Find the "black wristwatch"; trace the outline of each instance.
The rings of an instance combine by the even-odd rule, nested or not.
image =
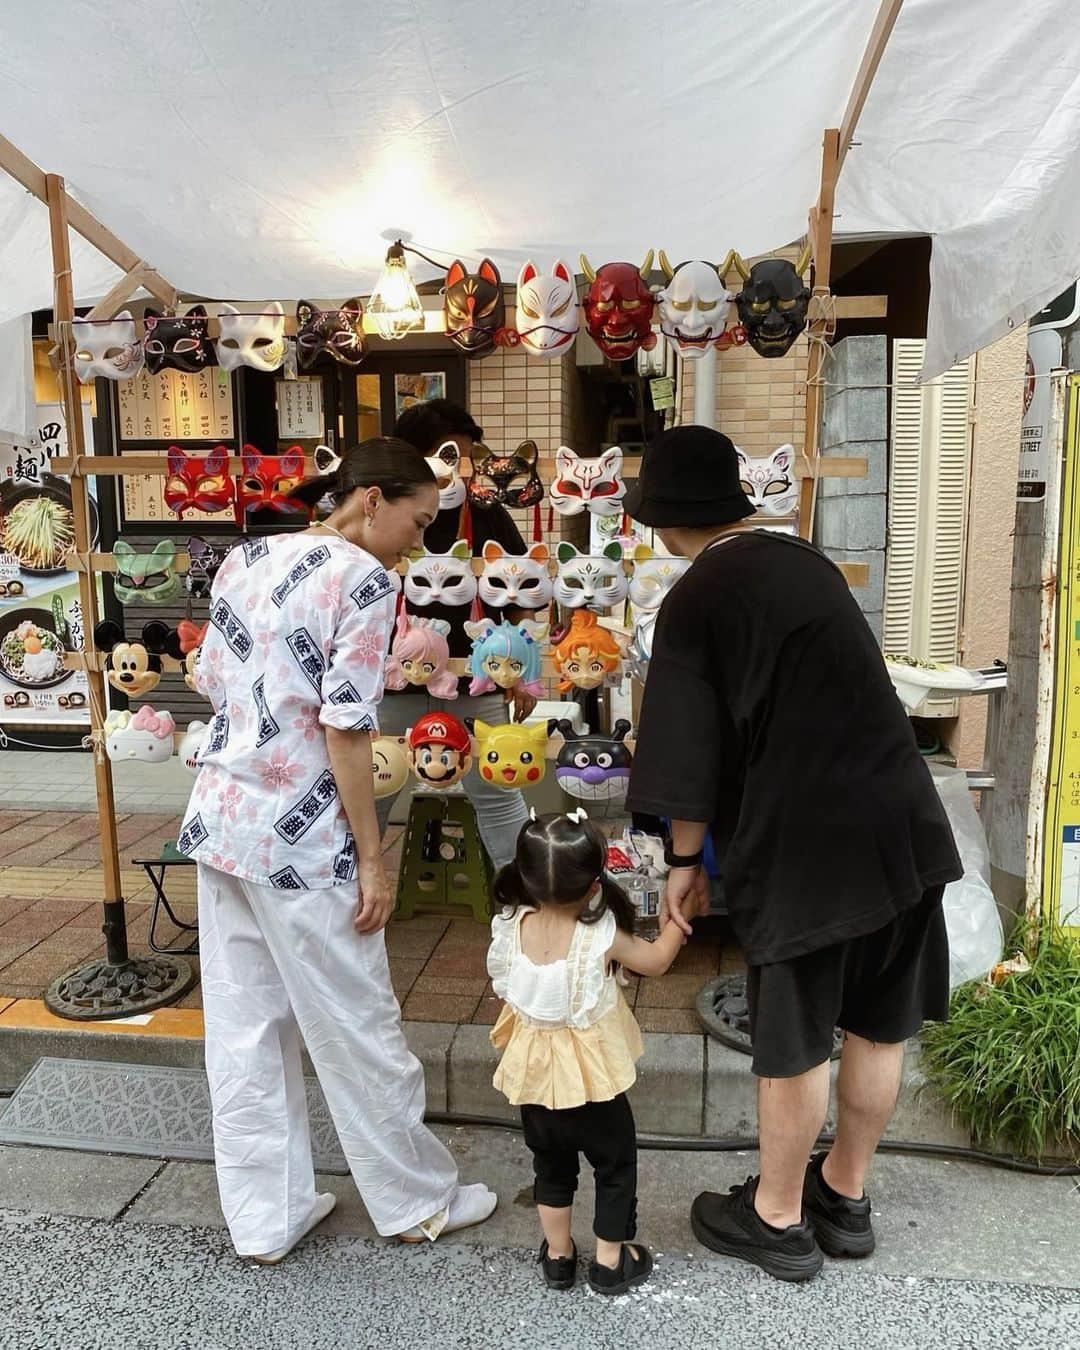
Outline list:
[[[664,847],[664,861],[669,868],[689,868],[699,866],[703,860],[703,849],[692,855],[682,855],[674,853],[669,842]]]

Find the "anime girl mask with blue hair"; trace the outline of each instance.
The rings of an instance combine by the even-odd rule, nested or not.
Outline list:
[[[515,625],[506,620],[497,624],[488,617],[479,621],[465,623],[464,628],[469,637],[473,639],[468,671],[473,677],[469,689],[470,695],[477,695],[498,689],[511,689],[518,686],[537,697],[544,693],[544,685],[541,679],[541,654],[540,645],[548,630],[548,625],[527,620]]]

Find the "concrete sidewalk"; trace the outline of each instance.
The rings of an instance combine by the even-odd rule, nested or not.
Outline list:
[[[658,1350],[714,1345],[740,1350],[790,1344],[802,1350],[938,1350],[944,1348],[1067,1350],[1076,1345],[1080,1314],[1080,1199],[1071,1181],[1017,1175],[984,1167],[883,1154],[876,1160],[870,1186],[879,1250],[863,1262],[828,1261],[822,1275],[805,1287],[784,1286],[755,1269],[708,1253],[694,1242],[686,1219],[692,1197],[704,1187],[722,1191],[758,1169],[754,1153],[641,1152],[639,1164],[639,1236],[656,1254],[651,1281],[619,1299],[598,1299],[585,1285],[557,1294],[544,1289],[534,1262],[540,1236],[531,1199],[531,1164],[519,1134],[504,1130],[437,1127],[467,1181],[484,1180],[498,1191],[500,1206],[487,1224],[415,1249],[376,1238],[349,1177],[322,1177],[318,1186],[339,1196],[336,1212],[279,1267],[268,1271],[236,1259],[223,1227],[210,1165],[13,1148],[0,1149],[0,1167],[6,1179],[0,1250],[0,1347],[21,1350],[71,1345],[90,1350],[126,1342],[174,1350],[195,1345],[212,1350],[304,1350],[333,1345],[396,1347],[605,1350],[637,1343]],[[574,1227],[582,1259],[591,1254],[591,1178],[583,1174]]]

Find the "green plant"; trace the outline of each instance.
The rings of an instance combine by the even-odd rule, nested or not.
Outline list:
[[[996,986],[973,982],[956,989],[951,1001],[949,1022],[930,1024],[923,1031],[923,1065],[928,1081],[946,1098],[980,1144],[1004,1146],[1022,1155],[1038,1159],[1049,1153],[1080,1159],[1080,944],[1059,931],[1047,930],[1032,943],[1030,971],[1009,976]]]

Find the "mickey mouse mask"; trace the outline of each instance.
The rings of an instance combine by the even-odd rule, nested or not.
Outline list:
[[[748,269],[738,253],[734,257],[735,265],[745,284],[737,299],[740,321],[747,331],[747,342],[761,356],[771,358],[783,356],[792,346],[806,326],[810,296],[810,290],[801,279],[810,261],[810,250],[808,245],[794,265],[788,259],[770,258],[761,260]]]
[[[300,300],[297,305],[297,358],[299,366],[306,370],[314,365],[325,355],[342,365],[354,367],[362,363],[365,353],[363,325],[363,306],[359,297],[354,297],[338,309],[321,310],[308,300]]]
[[[447,336],[469,359],[489,355],[495,348],[497,335],[505,326],[505,306],[500,274],[490,259],[485,257],[476,273],[469,273],[461,261],[455,261],[448,270],[444,293],[444,317]]]
[[[540,502],[544,494],[543,485],[537,473],[538,448],[534,440],[525,440],[510,454],[497,454],[489,451],[481,458],[474,460],[474,475],[468,486],[468,499],[473,506],[484,509],[496,503],[513,508],[528,508]],[[487,448],[477,444],[477,452]],[[525,479],[524,483],[514,485],[519,479]]]
[[[582,268],[590,284],[583,301],[588,332],[603,354],[614,360],[623,360],[634,356],[639,349],[652,350],[658,340],[650,329],[656,300],[647,284],[654,252],[650,249],[640,269],[627,262],[606,263],[594,271],[583,253],[581,257]]]
[[[147,368],[153,375],[168,367],[192,374],[217,363],[213,346],[209,339],[209,320],[204,305],[195,305],[184,316],[164,315],[154,309],[146,309],[144,317],[145,330],[144,347]]]
[[[80,382],[89,383],[99,376],[114,380],[128,380],[139,374],[144,367],[145,357],[143,347],[137,335],[134,319],[129,310],[124,310],[109,322],[100,322],[76,317],[72,321],[72,334],[75,345],[74,370]]]

